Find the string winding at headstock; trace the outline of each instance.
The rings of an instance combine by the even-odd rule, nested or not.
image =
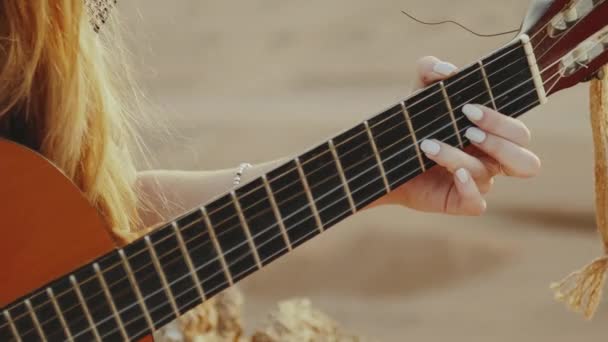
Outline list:
[[[544,1],[540,0],[535,4],[534,11],[524,23],[524,34],[528,35],[545,90],[548,95],[593,78],[601,67],[608,62],[608,0],[562,0]]]

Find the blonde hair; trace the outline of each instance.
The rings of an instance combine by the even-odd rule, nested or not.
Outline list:
[[[126,232],[140,225],[137,213],[138,202],[134,186],[136,174],[132,155],[129,148],[135,137],[128,102],[129,87],[124,87],[124,69],[111,61],[116,58],[116,40],[112,39],[112,57],[104,43],[104,38],[95,33],[91,25],[82,0],[0,0],[0,118],[9,115],[17,115],[17,120],[22,121],[25,128],[25,143],[37,150],[54,163],[78,186],[92,205],[96,207],[112,230]],[[102,30],[107,38],[111,35],[108,31],[113,30],[109,22]]]

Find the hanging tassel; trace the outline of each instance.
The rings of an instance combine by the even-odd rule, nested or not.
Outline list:
[[[581,270],[574,272],[559,282],[552,285],[556,299],[562,301],[574,311],[582,313],[586,319],[591,319],[596,311],[600,303],[608,269],[608,66],[604,66],[599,73],[600,77],[591,81],[590,95],[591,115],[591,122],[594,144],[595,166],[595,188],[596,220],[597,228],[603,241],[605,255],[595,260]]]

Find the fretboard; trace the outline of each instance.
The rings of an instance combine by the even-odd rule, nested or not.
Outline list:
[[[472,125],[462,113],[462,107],[468,103],[483,104],[511,116],[518,116],[544,101],[544,90],[538,80],[534,57],[526,52],[525,40],[518,40],[463,70],[443,82],[436,83],[410,96],[403,101],[326,141],[262,176],[190,212],[161,228],[123,248],[112,252],[2,309],[0,319],[0,340],[107,340],[136,339],[151,333],[206,300],[319,234],[430,168],[435,164],[422,154],[417,146],[423,139],[438,139],[461,149],[470,143],[463,134]]]

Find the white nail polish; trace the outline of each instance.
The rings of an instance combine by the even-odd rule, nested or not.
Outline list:
[[[475,143],[481,143],[485,140],[487,136],[485,132],[475,127],[470,127],[465,133],[465,137],[466,137],[470,140]]]
[[[433,156],[438,154],[440,151],[440,146],[437,142],[430,140],[424,140],[420,145],[421,150],[425,153]]]
[[[463,106],[462,111],[467,118],[471,121],[478,121],[482,119],[484,114],[482,110],[477,106],[471,104],[467,104]]]
[[[456,71],[457,67],[450,63],[446,62],[439,62],[434,66],[433,70],[434,72],[443,76],[447,76],[451,75],[454,71]]]
[[[461,168],[457,170],[455,174],[456,174],[457,179],[463,184],[467,182],[469,178],[469,174],[468,173],[464,168]]]

